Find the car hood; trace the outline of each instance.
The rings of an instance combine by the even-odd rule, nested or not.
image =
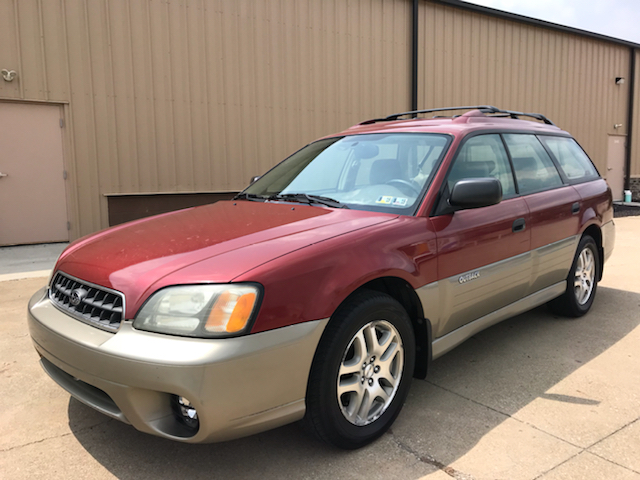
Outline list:
[[[71,245],[63,252],[56,265],[56,269],[83,280],[123,292],[127,300],[125,318],[131,318],[150,294],[166,285],[203,282],[220,283],[228,282],[257,266],[291,252],[326,239],[393,219],[395,215],[344,209],[338,209],[287,203],[240,201],[224,201],[152,217],[108,229],[81,239]]]

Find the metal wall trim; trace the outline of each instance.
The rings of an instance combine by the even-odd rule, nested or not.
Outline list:
[[[624,190],[630,190],[631,169],[633,131],[635,85],[636,79],[636,51],[634,47],[630,47],[629,88],[627,130],[627,143],[625,155]]]

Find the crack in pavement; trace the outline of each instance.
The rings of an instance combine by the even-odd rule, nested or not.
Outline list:
[[[410,454],[415,457],[421,462],[435,467],[457,480],[476,480],[473,476],[464,473],[457,470],[452,467],[448,466],[429,455],[422,455],[414,450],[399,439],[396,436],[392,429],[390,428],[387,433],[400,449]]]
[[[583,449],[584,448],[539,427],[535,425],[515,417],[510,414],[501,411],[488,405],[482,403],[441,386],[425,379],[425,382],[459,397],[506,417],[515,421],[521,424],[526,425],[536,430],[552,437],[562,442],[579,449]]]
[[[428,380],[423,380],[433,386],[490,410],[543,433],[580,450],[576,454],[569,457],[569,458],[536,477],[535,480],[540,478],[583,453],[587,452],[602,459],[603,460],[635,473],[640,474],[640,472],[590,451],[591,448],[607,439],[629,426],[640,421],[640,417],[627,423],[611,433],[586,447],[582,447],[528,422],[516,418],[510,414],[506,413],[460,394]],[[417,456],[422,461],[419,455],[411,450],[407,447],[405,450]],[[439,468],[449,474],[447,471],[435,463],[427,462]],[[404,449],[403,445],[393,436],[400,447]],[[459,477],[465,480],[474,477]],[[460,478],[450,474],[456,479]]]
[[[21,448],[37,444],[53,439],[63,438],[71,435],[93,429],[98,426],[103,425],[112,421],[112,419],[105,419],[107,420],[91,425],[87,426],[78,430],[68,432],[57,435],[36,440],[24,444],[12,446],[8,448],[4,449],[0,449],[0,453],[4,453],[12,451]]]
[[[634,420],[629,422],[618,429],[587,447],[583,450],[591,454],[596,456],[608,462],[626,469],[638,474],[640,474],[640,471],[631,468],[620,464],[608,458],[602,456],[594,452],[590,451],[590,449],[602,442],[606,440],[626,428],[640,421],[640,416]]]

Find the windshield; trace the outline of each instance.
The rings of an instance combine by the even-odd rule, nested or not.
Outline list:
[[[287,200],[305,195],[311,197],[322,197],[323,204],[328,204],[327,200],[334,200],[340,205],[355,209],[408,214],[414,213],[449,143],[449,136],[437,134],[403,133],[399,134],[368,134],[324,139],[308,145],[279,164],[246,189],[241,195],[251,200]],[[304,197],[307,204],[312,201]]]

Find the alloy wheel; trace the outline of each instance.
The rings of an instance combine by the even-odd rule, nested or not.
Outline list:
[[[404,347],[399,333],[391,323],[383,320],[377,320],[365,324],[351,339],[342,358],[337,379],[337,399],[343,416],[351,423],[358,426],[369,425],[382,415],[393,400],[401,381],[404,362]]]

